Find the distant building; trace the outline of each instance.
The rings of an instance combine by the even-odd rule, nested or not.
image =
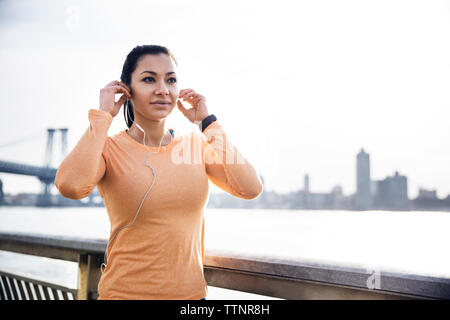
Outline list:
[[[405,176],[399,175],[398,171],[396,171],[394,176],[388,177],[383,180],[376,181],[376,189],[374,203],[376,208],[383,209],[409,209],[409,202],[407,188],[407,177]]]
[[[369,154],[365,152],[363,148],[357,155],[356,168],[356,193],[354,198],[355,202],[355,209],[360,210],[365,210],[370,208],[372,204],[371,188],[370,171],[370,158]]]
[[[445,199],[438,199],[436,190],[427,190],[419,187],[419,193],[416,198],[412,200],[412,204],[414,209],[421,210],[446,210],[450,209],[450,195]]]
[[[303,189],[293,193],[289,195],[289,201],[292,203],[289,207],[293,209],[341,209],[350,206],[347,204],[348,200],[343,194],[342,187],[343,186],[337,185],[328,193],[323,193],[311,192],[310,187],[310,178],[308,174],[305,174],[303,178],[304,184]]]
[[[420,188],[419,189],[419,193],[417,199],[423,200],[421,199],[432,200],[437,200],[437,195],[436,190],[428,190]]]
[[[343,189],[341,185],[337,185],[332,188],[331,193],[332,194],[336,196],[343,196]]]
[[[305,204],[304,208],[311,209],[330,209],[334,208],[334,199],[332,195],[328,193],[306,193],[308,194],[304,194],[305,198]]]

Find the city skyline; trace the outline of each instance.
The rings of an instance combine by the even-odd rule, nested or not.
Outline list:
[[[303,187],[286,193],[280,193],[275,190],[264,190],[268,193],[273,193],[283,195],[290,195],[293,193],[325,195],[328,194],[337,194],[346,197],[354,198],[353,208],[364,210],[371,208],[375,205],[383,205],[387,203],[394,208],[397,204],[406,208],[406,202],[413,199],[426,199],[435,200],[444,199],[448,200],[450,197],[450,193],[443,197],[438,197],[438,190],[434,189],[427,189],[419,186],[416,197],[408,197],[408,186],[407,177],[399,174],[397,169],[393,176],[387,175],[381,180],[376,180],[371,177],[371,170],[370,155],[362,148],[356,155],[356,192],[345,195],[341,184],[337,184],[331,187],[329,192],[322,192],[312,191],[310,187],[310,175],[307,173],[303,175]],[[52,159],[53,155],[59,153],[62,160],[67,153],[67,128],[48,128],[48,135],[47,148],[45,158],[45,164],[41,168],[47,168],[58,169],[51,167]],[[33,194],[33,192],[29,192],[21,190],[15,193],[6,191],[0,174],[0,187],[1,195],[7,194],[10,195]],[[58,138],[54,134],[61,131],[60,146],[60,150],[55,150],[54,145]],[[211,184],[213,188],[213,193],[224,193],[222,190]],[[45,189],[52,191],[55,185],[51,184],[49,189],[46,185]],[[38,194],[44,191],[43,185],[41,185],[40,190],[34,193]],[[260,178],[264,185],[264,176],[260,173]],[[394,204],[400,200],[400,203]],[[22,165],[25,163],[17,163]]]
[[[376,184],[381,181],[381,178],[377,180],[373,179],[371,175],[370,154],[365,152],[364,148],[362,148],[356,156],[356,171],[355,175],[356,179],[356,187],[354,192],[342,192],[343,188],[341,183],[330,186],[325,190],[319,190],[311,189],[310,184],[310,174],[307,172],[302,176],[304,189],[299,188],[287,191],[280,192],[275,189],[269,189],[265,188],[265,191],[281,194],[288,194],[298,191],[304,191],[306,186],[308,191],[312,193],[331,192],[338,187],[341,191],[343,195],[347,196],[356,195],[357,201],[361,200],[367,204],[358,204],[364,208],[371,206],[366,202],[371,200],[369,198],[373,196],[374,189],[376,189]],[[56,169],[58,166],[52,166],[58,158],[60,162],[70,150],[67,149],[67,128],[49,128],[54,139],[52,145],[50,154],[45,154],[42,167],[49,166]],[[36,180],[34,189],[19,189],[13,190],[7,185],[11,181],[16,181],[26,179],[33,179],[33,177],[22,176],[5,173],[0,173],[0,179],[2,182],[3,192],[9,194],[38,193],[42,191],[42,184]],[[407,187],[406,194],[406,198],[411,199],[416,198],[422,194],[433,194],[436,199],[446,199],[450,194],[443,194],[436,188],[429,188],[419,185],[417,190],[411,190]],[[212,184],[210,184],[213,193],[223,193],[224,191]],[[54,133],[63,132],[61,137],[54,137]],[[384,174],[384,179],[390,179],[390,173]],[[265,182],[264,174],[259,172],[261,179]],[[50,188],[53,193],[57,192],[53,185]],[[396,169],[393,174],[397,177],[399,170]],[[362,171],[363,179],[360,178],[358,171]],[[16,163],[28,165],[30,163],[18,162]],[[415,196],[408,196],[411,192]],[[8,182],[5,189],[5,181]],[[47,139],[47,149],[49,148]],[[368,182],[361,181],[366,179]]]
[[[387,176],[381,180],[372,180],[371,173],[370,155],[362,148],[356,156],[356,177],[357,191],[353,194],[347,195],[343,194],[342,186],[336,185],[328,192],[312,192],[310,188],[310,177],[306,173],[303,178],[303,188],[286,194],[282,194],[266,190],[257,198],[250,201],[237,198],[225,192],[217,193],[211,193],[207,206],[211,208],[232,208],[277,209],[341,210],[364,211],[368,210],[401,211],[450,211],[450,194],[441,199],[437,197],[436,190],[419,189],[418,197],[412,199],[408,199],[408,178],[397,171],[391,176]],[[63,207],[70,206],[104,206],[103,201],[96,188],[86,197],[80,200],[72,200],[64,197],[58,193],[52,195],[48,193],[52,185],[56,169],[47,166],[38,168],[0,161],[0,169],[9,172],[37,175],[42,182],[44,182],[40,193],[29,193],[7,194],[3,193],[3,184],[0,179],[0,205],[13,206]],[[52,150],[53,141],[55,130],[49,130],[49,141],[47,145],[47,151]],[[66,130],[62,128],[62,145],[64,146]],[[264,177],[260,176],[262,182],[264,185]],[[47,164],[50,157],[46,156]]]

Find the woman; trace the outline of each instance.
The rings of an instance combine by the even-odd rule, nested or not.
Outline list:
[[[253,167],[228,140],[225,131],[214,116],[209,114],[204,97],[191,89],[179,90],[177,85],[176,62],[170,51],[164,47],[153,45],[143,45],[135,48],[129,53],[124,64],[120,81],[113,81],[100,91],[100,109],[90,109],[88,114],[90,125],[75,147],[58,168],[54,184],[63,196],[73,199],[80,199],[88,196],[96,185],[106,207],[111,225],[111,231],[105,257],[105,268],[98,285],[99,299],[203,299],[207,294],[207,285],[203,275],[204,252],[204,211],[209,195],[209,180],[228,193],[243,199],[254,199],[261,194],[263,187],[258,175]],[[176,106],[189,121],[199,125],[199,131],[180,136],[173,130],[166,128],[166,119]],[[113,119],[118,113],[124,104],[124,117],[128,128],[110,137],[107,133]],[[119,100],[115,102],[115,94],[122,94]],[[191,105],[188,110],[180,99]]]

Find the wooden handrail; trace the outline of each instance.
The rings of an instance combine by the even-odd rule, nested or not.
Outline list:
[[[204,269],[207,285],[287,299],[450,299],[450,279],[410,274],[402,274],[383,270],[378,274],[379,279],[377,288],[368,288],[368,280],[375,275],[369,270],[345,265],[328,265],[295,259],[257,255],[249,255],[235,252],[207,249]],[[100,268],[107,242],[103,239],[92,239],[24,233],[12,233],[0,232],[0,250],[78,262],[79,267],[77,299],[96,299],[97,282],[100,278]]]

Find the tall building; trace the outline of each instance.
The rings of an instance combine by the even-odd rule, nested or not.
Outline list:
[[[310,193],[310,183],[309,176],[310,175],[306,174],[304,176],[304,192],[306,193]]]
[[[357,187],[355,197],[355,209],[360,210],[365,210],[370,208],[372,204],[371,190],[370,169],[370,158],[369,154],[365,152],[363,148],[357,155],[356,172],[356,185]]]

